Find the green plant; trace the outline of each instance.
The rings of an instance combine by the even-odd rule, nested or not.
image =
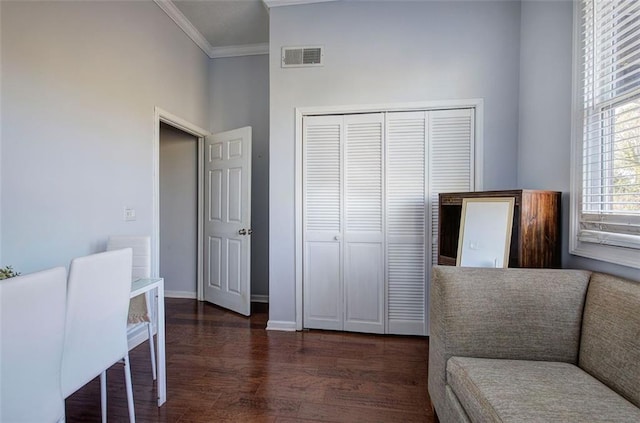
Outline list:
[[[18,276],[21,274],[19,272],[15,272],[11,266],[6,266],[1,268],[0,269],[0,280],[2,280]]]

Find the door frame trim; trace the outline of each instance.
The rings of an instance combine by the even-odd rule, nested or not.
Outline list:
[[[417,102],[360,105],[325,106],[313,107],[295,107],[295,133],[294,137],[295,161],[294,193],[295,203],[294,225],[295,239],[295,259],[294,266],[295,278],[296,330],[301,331],[303,327],[303,228],[303,168],[303,117],[310,116],[342,114],[418,111],[424,111],[448,109],[475,108],[474,161],[474,176],[476,189],[482,190],[483,184],[483,159],[484,155],[483,142],[484,102],[482,98],[467,99]]]
[[[159,175],[160,153],[160,123],[162,122],[187,133],[197,138],[197,159],[198,163],[197,170],[197,208],[198,212],[197,221],[197,259],[196,263],[197,269],[197,299],[202,301],[203,293],[202,283],[203,277],[202,261],[203,247],[203,215],[204,199],[203,186],[204,176],[203,171],[204,139],[210,132],[182,118],[172,114],[156,106],[154,110],[154,121],[152,163],[153,196],[152,203],[152,233],[151,238],[152,250],[151,261],[152,277],[159,277],[160,217],[159,191],[160,187]]]

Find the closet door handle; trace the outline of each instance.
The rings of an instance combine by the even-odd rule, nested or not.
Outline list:
[[[240,229],[238,232],[239,235],[246,235],[247,233],[246,229],[242,228],[244,229]]]

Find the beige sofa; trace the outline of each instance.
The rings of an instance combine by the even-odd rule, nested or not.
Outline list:
[[[433,271],[430,295],[430,334],[428,387],[433,407],[441,423],[460,422],[617,422],[640,422],[640,284],[608,275],[576,270],[526,269],[483,269],[436,266]]]

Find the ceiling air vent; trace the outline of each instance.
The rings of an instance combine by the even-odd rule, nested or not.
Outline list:
[[[303,47],[282,47],[282,67],[302,67],[323,66],[323,47],[319,46],[307,46]]]

